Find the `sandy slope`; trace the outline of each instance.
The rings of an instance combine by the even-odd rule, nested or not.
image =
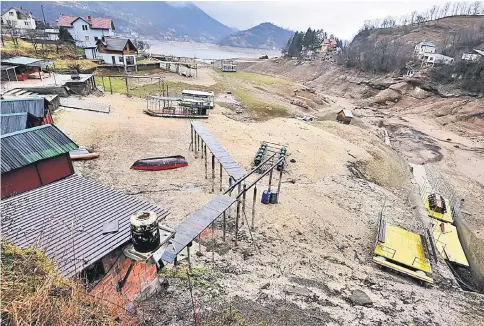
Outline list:
[[[454,284],[435,275],[438,284],[428,289],[408,278],[380,270],[371,260],[376,235],[377,217],[385,202],[384,214],[390,222],[417,231],[420,225],[409,207],[410,177],[406,163],[367,129],[352,125],[341,125],[331,121],[310,124],[289,118],[279,118],[260,123],[239,122],[222,115],[223,108],[217,106],[206,123],[213,134],[241,166],[248,170],[260,142],[264,140],[282,143],[289,147],[290,158],[297,161],[289,164],[283,179],[280,204],[268,206],[257,203],[254,237],[256,250],[246,223],[241,230],[238,248],[233,245],[233,230],[224,246],[218,229],[216,235],[219,251],[213,269],[217,275],[209,280],[210,285],[195,288],[205,325],[225,325],[214,321],[216,313],[228,308],[220,306],[221,302],[230,302],[249,324],[280,325],[313,325],[480,325],[484,322],[483,297],[465,293]],[[171,212],[164,224],[174,227],[211,198],[209,180],[205,180],[203,160],[195,158],[189,150],[190,129],[188,120],[155,118],[143,114],[144,101],[119,95],[107,95],[96,100],[112,104],[112,113],[105,114],[76,110],[63,110],[54,115],[58,126],[78,144],[91,147],[101,155],[97,160],[75,163],[76,172],[130,194],[168,208]],[[179,284],[149,302],[152,324],[165,320],[168,325],[192,325],[189,296],[185,285],[174,280],[172,284]],[[140,157],[182,154],[190,161],[187,168],[160,172],[141,172],[128,169]],[[346,300],[355,289],[362,289],[374,301],[371,307],[354,306]],[[197,266],[210,266],[210,254],[204,249],[204,256],[194,258]],[[348,165],[356,166],[363,175],[375,183],[357,177],[348,169]],[[260,183],[259,193],[268,184],[266,180]],[[229,231],[234,223],[230,218]],[[208,238],[203,242],[208,246],[210,242]]]

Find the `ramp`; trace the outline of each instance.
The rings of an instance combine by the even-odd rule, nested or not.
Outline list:
[[[222,166],[227,172],[235,181],[240,179],[245,176],[245,172],[233,159],[228,152],[224,149],[210,132],[205,125],[201,122],[195,121],[197,122],[191,122],[191,125],[195,132],[197,134],[201,137],[203,141],[212,153]]]
[[[60,98],[60,105],[64,107],[75,109],[85,110],[90,111],[104,113],[110,113],[110,105],[94,101],[87,99],[72,97],[65,98]]]
[[[164,265],[174,262],[176,256],[216,219],[236,201],[236,198],[227,196],[217,195],[210,200],[206,205],[192,214],[180,225],[176,228],[176,232],[174,237],[161,256]]]

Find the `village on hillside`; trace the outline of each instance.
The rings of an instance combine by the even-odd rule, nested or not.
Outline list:
[[[168,53],[151,53],[149,41],[120,34],[113,18],[59,14],[54,27],[21,5],[1,9],[1,161],[2,325],[66,325],[114,325],[481,325],[484,321],[484,237],[482,199],[484,136],[482,88],[473,80],[476,69],[484,64],[484,40],[449,57],[448,45],[425,35],[404,45],[409,53],[395,70],[390,64],[380,71],[371,62],[384,45],[395,51],[397,44],[384,38],[390,33],[378,31],[375,45],[368,47],[361,31],[352,45],[320,29],[294,33],[279,57],[217,59],[175,56]],[[436,73],[449,75],[447,84],[437,82]]]

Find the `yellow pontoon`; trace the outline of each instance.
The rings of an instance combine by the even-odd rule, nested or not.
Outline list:
[[[456,227],[451,224],[437,221],[432,221],[433,229],[433,237],[434,237],[437,249],[442,257],[447,260],[454,263],[464,266],[469,266],[467,259],[459,239]]]
[[[378,264],[384,266],[426,282],[433,284],[431,266],[425,255],[421,236],[396,226],[387,224],[385,220],[381,217],[379,227],[377,243],[374,254],[373,261]]]

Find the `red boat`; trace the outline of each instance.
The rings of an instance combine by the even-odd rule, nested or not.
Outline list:
[[[188,166],[188,162],[186,160],[183,156],[178,155],[176,156],[159,157],[142,159],[135,162],[130,169],[155,171],[162,170],[174,169],[182,167]]]

